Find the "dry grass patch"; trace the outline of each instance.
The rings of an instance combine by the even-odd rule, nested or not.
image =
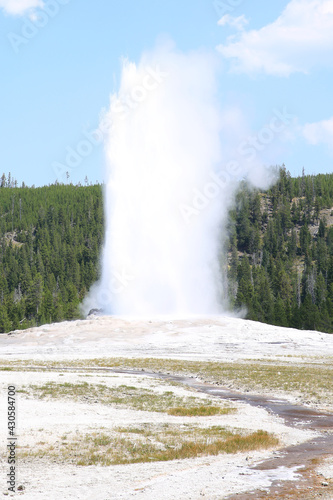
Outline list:
[[[109,387],[103,384],[91,384],[87,382],[77,383],[63,383],[49,382],[43,385],[34,385],[24,386],[20,391],[35,399],[49,399],[53,398],[66,399],[88,403],[90,402],[129,408],[136,410],[162,412],[166,412],[172,415],[181,415],[185,416],[186,412],[190,415],[202,416],[231,413],[237,411],[233,408],[229,407],[223,402],[218,406],[212,406],[212,400],[205,398],[203,406],[203,399],[190,396],[184,397],[177,396],[171,391],[166,391],[160,394],[149,389],[140,388],[133,386],[121,385],[113,387]]]
[[[183,407],[178,407],[172,408],[167,411],[168,414],[174,416],[212,416],[220,414],[229,414],[234,410],[231,408],[224,408],[213,406],[200,406],[198,407],[189,408]]]
[[[136,359],[118,358],[105,358],[69,361],[34,361],[28,360],[20,361],[0,362],[1,369],[24,370],[38,370],[59,369],[82,370],[86,371],[100,369],[126,369],[195,377],[208,382],[216,383],[239,390],[263,392],[296,393],[301,397],[317,403],[332,404],[333,381],[333,368],[332,357],[319,358],[315,356],[311,362],[297,364],[277,362],[270,360],[247,361],[236,363],[202,362],[196,361],[147,358]]]
[[[103,466],[160,461],[166,461],[227,453],[229,454],[246,451],[276,447],[279,443],[278,439],[265,431],[257,431],[250,434],[236,433],[219,426],[204,428],[192,426],[177,426],[169,424],[159,425],[145,425],[134,428],[118,428],[112,433],[96,433],[81,435],[76,435],[71,439],[63,439],[52,446],[44,445],[28,450],[18,450],[18,456],[21,460],[41,457],[55,461],[68,462],[81,466],[99,465]]]
[[[96,366],[102,366],[117,367],[181,375],[193,376],[205,381],[227,386],[240,390],[253,391],[296,393],[303,397],[318,402],[331,404],[333,388],[333,363],[329,365],[316,363],[310,364],[291,365],[287,363],[274,365],[265,361],[233,363],[199,362],[183,360],[145,359],[103,359],[89,360]]]

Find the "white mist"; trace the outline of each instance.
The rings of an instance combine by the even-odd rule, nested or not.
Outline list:
[[[102,260],[102,276],[100,282],[95,285],[85,303],[85,308],[98,307],[108,314],[138,316],[167,315],[201,315],[222,313],[225,307],[226,281],[221,272],[219,260],[228,211],[232,203],[234,191],[242,172],[236,171],[223,172],[223,168],[231,152],[221,146],[221,135],[226,126],[217,101],[217,62],[214,56],[199,52],[186,55],[164,47],[144,55],[138,65],[124,61],[119,92],[111,97],[111,107],[101,122],[110,125],[106,141],[107,171],[105,193],[106,232]]]

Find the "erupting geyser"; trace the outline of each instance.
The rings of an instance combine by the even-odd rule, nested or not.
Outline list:
[[[111,97],[110,109],[102,119],[101,128],[108,129],[106,140],[107,170],[105,193],[106,232],[102,260],[102,274],[100,282],[93,287],[85,304],[87,309],[94,307],[102,308],[105,313],[136,316],[167,315],[217,314],[223,311],[223,294],[225,286],[221,273],[219,260],[223,231],[237,180],[235,175],[221,173],[222,165],[228,158],[222,156],[221,137],[222,120],[216,96],[216,82],[217,62],[215,57],[199,52],[185,55],[164,47],[144,55],[138,65],[124,61],[119,92]]]

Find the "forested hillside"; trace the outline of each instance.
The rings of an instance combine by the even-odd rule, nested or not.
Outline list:
[[[37,188],[0,187],[0,332],[79,317],[78,305],[91,285],[98,277],[99,254],[103,237],[103,207],[101,186],[52,185],[47,187]]]
[[[278,183],[267,192],[252,191],[244,182],[237,195],[236,206],[230,213],[228,249],[228,262],[220,262],[228,269],[230,305],[236,309],[247,309],[247,318],[278,325],[333,332],[333,174],[292,178],[282,167]],[[80,317],[79,304],[99,275],[99,257],[103,240],[103,208],[102,189],[100,185],[80,186],[57,184],[40,188],[17,187],[13,180],[2,175],[0,188],[0,332]]]
[[[229,264],[228,268],[229,284],[229,293],[233,306],[237,309],[245,306],[247,310],[247,318],[283,326],[289,326],[302,329],[314,329],[329,332],[333,330],[333,174],[291,178],[288,172],[282,167],[278,183],[266,193],[251,191],[244,184],[237,196],[237,205],[230,215]]]

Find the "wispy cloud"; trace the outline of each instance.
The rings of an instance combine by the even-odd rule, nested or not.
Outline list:
[[[318,122],[310,123],[305,124],[302,128],[302,134],[309,144],[313,145],[324,144],[328,145],[331,152],[333,153],[333,117],[329,118],[331,119],[323,120]]]
[[[244,28],[248,23],[248,21],[244,15],[236,17],[226,14],[218,21],[218,25],[223,26],[230,26],[240,31],[244,29]]]
[[[315,66],[319,67],[332,66],[333,34],[333,0],[291,0],[278,18],[272,23],[258,30],[247,30],[228,38],[226,43],[218,46],[218,51],[226,58],[232,60],[232,70],[236,72],[254,73],[261,72],[272,75],[287,76],[296,72],[307,73]]]
[[[14,15],[23,15],[27,13],[38,7],[43,8],[44,4],[43,0],[0,0],[0,8],[4,10],[7,14]]]

